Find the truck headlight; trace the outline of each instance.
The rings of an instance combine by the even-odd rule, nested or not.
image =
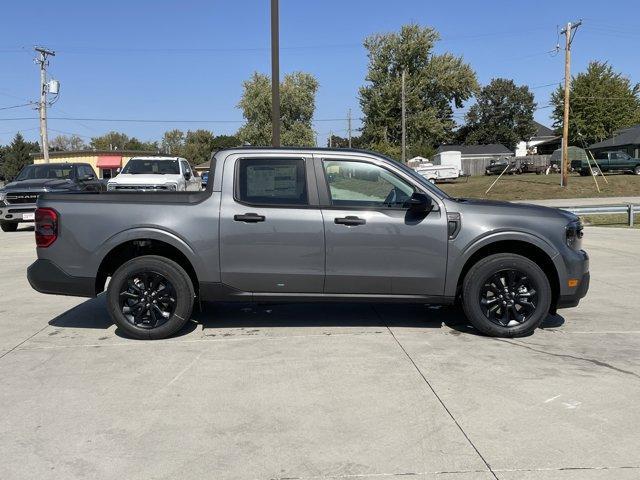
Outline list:
[[[0,191],[0,206],[6,206],[5,202],[4,202],[6,194],[4,191]]]
[[[177,189],[177,184],[168,184],[168,186],[167,186],[169,191],[176,191]]]
[[[108,185],[107,183],[107,191],[114,191],[116,189],[116,185],[114,184],[109,183]]]
[[[566,226],[566,242],[569,247],[575,250],[580,250],[582,246],[583,230],[583,224],[578,220],[572,222]]]

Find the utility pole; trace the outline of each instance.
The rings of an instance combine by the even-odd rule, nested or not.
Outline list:
[[[401,158],[403,163],[406,163],[406,114],[405,81],[405,71],[403,68],[402,75],[401,102],[401,110],[402,132],[402,151]]]
[[[280,146],[280,87],[279,80],[280,76],[279,69],[279,0],[271,0],[271,49],[272,71],[271,75],[272,85],[272,144],[275,148]]]
[[[568,22],[565,28],[560,32],[566,36],[565,51],[565,66],[564,99],[563,131],[562,146],[562,165],[561,186],[566,187],[568,183],[569,162],[568,151],[569,118],[570,106],[570,88],[571,76],[570,72],[571,50],[571,46],[575,31],[583,22],[579,21],[574,24]]]
[[[42,47],[35,47],[35,50],[39,55],[36,61],[40,67],[40,97],[38,105],[39,111],[40,134],[42,151],[43,151],[44,163],[49,163],[49,155],[46,111],[47,105],[47,92],[46,71],[48,64],[47,56],[55,56],[55,52],[46,49]]]
[[[348,147],[351,148],[352,148],[352,135],[351,116],[351,110],[349,107],[348,112]]]

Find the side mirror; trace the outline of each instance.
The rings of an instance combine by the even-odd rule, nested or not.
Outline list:
[[[187,171],[187,172],[184,173],[184,176],[185,180],[190,180],[191,178],[191,173]]]
[[[425,193],[419,192],[414,192],[408,201],[409,210],[413,212],[427,212],[431,210],[433,206],[431,197]]]
[[[121,172],[121,168],[117,168],[116,170],[116,174],[119,174]]]

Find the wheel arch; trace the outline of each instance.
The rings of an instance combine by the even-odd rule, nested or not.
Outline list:
[[[199,263],[192,249],[183,241],[179,238],[166,232],[151,229],[128,231],[111,239],[104,248],[101,260],[97,269],[95,284],[96,294],[103,291],[107,279],[122,265],[131,259],[145,255],[155,255],[171,259],[184,268],[191,280],[197,295],[199,290]]]
[[[540,266],[547,277],[552,291],[551,312],[555,311],[560,292],[560,282],[562,265],[557,261],[558,253],[547,243],[532,235],[500,235],[495,238],[487,239],[480,241],[466,251],[458,265],[452,282],[448,282],[447,288],[453,290],[452,294],[458,297],[461,291],[464,278],[471,267],[484,257],[499,253],[510,253],[520,255],[533,261]]]

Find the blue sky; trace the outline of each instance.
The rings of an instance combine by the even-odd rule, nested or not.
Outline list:
[[[218,134],[235,132],[243,118],[236,106],[241,94],[242,82],[254,71],[270,73],[269,30],[269,0],[211,1],[122,1],[96,2],[60,0],[52,1],[4,2],[0,35],[0,109],[36,99],[38,92],[38,70],[33,60],[33,45],[42,44],[57,51],[50,65],[51,76],[62,82],[60,99],[49,112],[52,117],[64,117],[171,120],[163,123],[139,123],[50,120],[50,137],[62,132],[91,137],[116,129],[145,140],[158,140],[165,130],[207,128]],[[345,136],[347,109],[352,108],[355,119],[360,116],[357,93],[365,78],[367,59],[361,40],[372,33],[397,30],[403,23],[414,22],[436,28],[443,37],[436,50],[461,55],[471,64],[483,85],[495,77],[506,77],[533,87],[539,107],[547,106],[550,92],[563,77],[563,54],[549,54],[559,40],[556,25],[581,18],[585,21],[574,41],[572,73],[583,70],[591,59],[607,61],[634,81],[640,83],[640,63],[637,56],[640,45],[640,1],[469,1],[441,2],[410,0],[325,1],[281,0],[281,74],[297,70],[312,72],[320,82],[314,126],[322,142],[330,130]],[[36,112],[26,107],[0,110],[0,143],[7,144],[18,129],[29,139],[37,139],[37,120],[5,120],[18,117],[36,117]],[[541,108],[534,114],[541,123],[549,124],[549,108]],[[214,123],[179,123],[174,120],[219,120]]]

